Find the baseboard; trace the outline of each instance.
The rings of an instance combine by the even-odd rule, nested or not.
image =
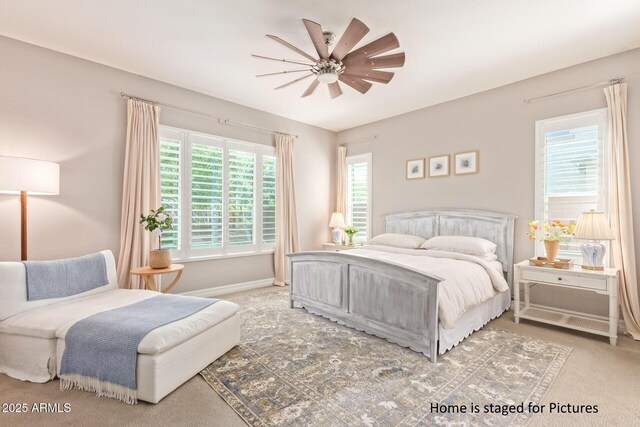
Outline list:
[[[253,281],[237,283],[233,284],[214,287],[192,291],[183,292],[179,295],[203,297],[212,297],[259,288],[266,287],[273,285],[274,278],[269,278],[267,279],[262,279]]]

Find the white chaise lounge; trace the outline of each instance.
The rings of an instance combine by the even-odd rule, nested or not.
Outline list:
[[[64,338],[69,328],[77,321],[99,312],[131,304],[157,295],[155,291],[118,289],[114,259],[111,251],[104,251],[109,281],[107,285],[69,297],[31,301],[27,300],[26,276],[24,264],[17,262],[0,262],[0,372],[22,380],[41,383],[54,379],[59,371],[65,344]],[[136,374],[138,388],[137,395],[139,400],[156,403],[240,342],[240,325],[237,305],[227,301],[220,301],[188,317],[153,330],[142,341],[138,347],[137,369]]]

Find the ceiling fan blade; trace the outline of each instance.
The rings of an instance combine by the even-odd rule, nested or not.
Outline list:
[[[322,29],[320,24],[303,18],[303,22],[308,32],[311,39],[320,58],[325,59],[329,59],[329,55],[327,47],[325,43]]]
[[[315,64],[301,62],[297,61],[282,59],[275,58],[269,57],[253,54],[251,54],[252,57],[269,60],[280,62],[296,64],[299,65],[312,66]]]
[[[267,34],[266,37],[267,37],[285,46],[303,56],[311,61],[315,63],[317,59],[308,54],[300,49],[282,39],[276,36]]]
[[[348,71],[345,71],[345,75],[352,78],[359,78],[365,80],[381,83],[387,84],[393,77],[394,73],[391,72],[372,70],[371,69],[366,71],[357,71],[352,72]]]
[[[310,95],[314,92],[316,88],[319,84],[319,82],[316,78],[305,91],[301,96],[301,97],[305,97]]]
[[[332,83],[328,84],[328,87],[331,98],[333,99],[341,95],[342,95],[342,91],[337,81]]]
[[[307,78],[315,74],[311,73],[307,75],[293,80],[280,86],[273,88],[276,89],[280,89],[286,87],[299,81]]]
[[[357,19],[353,18],[342,36],[336,45],[331,55],[334,59],[339,61],[343,59],[349,52],[370,30],[366,25]]]
[[[394,33],[390,33],[352,52],[350,55],[356,56],[361,54],[370,57],[381,54],[399,47],[399,42],[397,38]]]
[[[339,76],[339,80],[356,90],[363,94],[367,92],[371,88],[372,84],[361,79],[347,76],[343,74]]]
[[[261,74],[256,75],[256,77],[261,77],[277,75],[284,74],[294,73],[306,71],[309,72],[313,69],[310,68],[306,68],[304,69],[290,70],[286,70],[281,72],[277,72]]]
[[[356,70],[360,71],[370,69],[393,68],[403,67],[405,60],[405,53],[400,53],[372,58],[361,55],[351,57],[351,54],[346,57],[344,61],[345,69],[352,73]]]

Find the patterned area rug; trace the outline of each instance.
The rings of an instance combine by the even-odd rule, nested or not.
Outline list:
[[[202,371],[201,375],[250,426],[411,426],[434,425],[458,426],[475,425],[527,425],[532,417],[526,409],[529,402],[540,403],[570,353],[570,348],[501,331],[486,328],[475,333],[432,364],[425,356],[378,338],[340,325],[300,309],[290,309],[288,305],[288,288],[276,288],[230,299],[242,306],[242,343]],[[517,405],[524,401],[525,412],[521,414],[446,414],[431,413],[431,403],[467,405],[474,403],[484,410],[484,405]]]

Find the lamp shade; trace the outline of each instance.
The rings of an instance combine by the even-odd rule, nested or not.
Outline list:
[[[343,228],[346,226],[344,220],[343,214],[339,212],[334,212],[332,214],[330,222],[329,227],[334,228]]]
[[[59,164],[51,162],[24,158],[0,156],[0,193],[17,194],[23,191],[29,194],[36,195],[59,195]]]
[[[597,212],[593,210],[587,212],[581,213],[574,232],[574,237],[578,239],[593,240],[613,240],[614,238],[613,233],[606,219],[604,212]]]

